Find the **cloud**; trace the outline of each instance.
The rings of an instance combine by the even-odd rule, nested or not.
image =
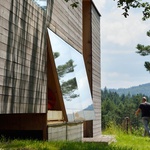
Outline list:
[[[150,21],[145,21],[147,22],[142,21],[142,11],[138,9],[130,9],[130,13],[128,18],[124,18],[123,14],[123,10],[117,7],[117,1],[109,0],[93,0],[98,9],[101,15],[101,25],[100,23],[101,31],[101,85],[103,89],[106,85],[107,88],[127,88],[133,86],[150,82],[149,74],[144,67],[144,62],[150,57],[143,57],[136,53],[137,49],[136,48],[137,43],[145,44],[149,44],[149,37],[146,36],[146,32],[150,29],[149,28]]]
[[[147,72],[144,66],[144,62],[149,58],[149,56],[145,57],[143,57],[137,54],[133,51],[134,52],[127,51],[127,52],[116,50],[115,53],[107,51],[107,52],[102,54],[101,65],[101,84],[103,89],[105,86],[109,88],[123,88],[133,86],[133,85],[136,86],[143,83],[149,83],[150,81],[149,75],[150,77],[150,75],[148,71]]]
[[[146,34],[145,34],[149,29],[147,25],[147,22],[143,22],[139,17],[139,14],[131,14],[131,16],[127,18],[122,18],[124,17],[119,14],[121,14],[120,11],[116,10],[112,12],[110,13],[112,14],[107,15],[102,19],[101,24],[102,37],[105,38],[105,41],[109,42],[123,46],[127,45],[128,44],[137,43],[137,40],[138,42],[140,38],[142,41],[141,35],[146,36]]]
[[[99,12],[101,12],[101,10],[105,7],[106,1],[107,0],[93,0],[93,1]]]
[[[134,86],[138,86],[138,85],[150,82],[150,79],[147,78],[148,71],[146,75],[146,72],[145,75],[139,76],[137,75],[139,74],[134,74],[133,76],[132,72],[130,75],[130,73],[126,73],[112,72],[108,74],[108,72],[102,72],[103,79],[102,82],[102,88],[106,87],[109,88],[117,88],[115,89],[122,88],[128,88]]]

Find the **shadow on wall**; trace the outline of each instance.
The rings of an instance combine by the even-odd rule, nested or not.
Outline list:
[[[16,2],[12,0],[11,3],[9,18],[7,50],[5,66],[5,70],[3,82],[3,92],[1,112],[0,113],[38,113],[46,111],[46,109],[43,109],[42,104],[46,105],[46,99],[44,99],[42,103],[43,95],[47,93],[44,91],[42,86],[41,81],[45,81],[46,85],[45,76],[46,72],[46,64],[47,47],[46,43],[47,37],[47,24],[50,23],[53,6],[53,0],[49,0],[48,6],[47,13],[45,11],[45,15],[41,20],[38,12],[35,22],[37,23],[35,25],[31,24],[30,20],[32,19],[32,13],[28,11],[29,5],[30,5],[27,0],[22,1],[21,4]],[[42,23],[41,27],[38,25]],[[48,17],[45,16],[49,14]],[[20,107],[23,106],[24,108]],[[13,6],[16,5],[16,7]]]

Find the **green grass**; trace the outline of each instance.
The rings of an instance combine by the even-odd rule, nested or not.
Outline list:
[[[150,148],[150,138],[148,137],[143,137],[138,135],[128,134],[124,132],[119,128],[112,125],[112,126],[107,129],[103,134],[108,135],[106,134],[113,135],[114,135],[116,139],[116,142],[109,145],[104,144],[100,143],[88,143],[76,142],[64,141],[50,142],[44,141],[46,142],[41,141],[31,140],[14,140],[6,141],[5,138],[1,138],[0,143],[0,150],[23,150],[149,150]]]
[[[125,150],[149,150],[150,148],[150,137],[144,137],[142,136],[143,130],[144,129],[141,129],[134,131],[134,134],[128,133],[127,133],[121,129],[121,128],[114,125],[110,125],[110,127],[102,134],[106,134],[115,135],[116,142],[111,144],[110,147],[112,147],[114,149],[119,150],[119,149],[123,150],[127,149]]]
[[[102,150],[106,149],[106,145],[102,144],[90,143],[74,142],[67,141],[51,142],[34,141],[30,140],[12,140],[14,141],[9,141],[5,142],[7,141],[0,142],[0,150],[6,149],[7,150],[7,149],[18,150]]]

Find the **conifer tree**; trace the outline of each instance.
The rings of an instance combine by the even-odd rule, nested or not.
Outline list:
[[[141,44],[138,44],[136,48],[138,49],[137,54],[138,52],[141,56],[145,56],[150,55],[150,45],[147,45],[145,46]],[[150,72],[150,62],[146,61],[144,65],[148,72],[149,70]],[[150,29],[147,33],[147,37],[148,35],[150,38]]]

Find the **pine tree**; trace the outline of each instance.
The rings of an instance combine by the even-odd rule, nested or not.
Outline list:
[[[138,52],[141,56],[145,56],[150,55],[150,45],[145,46],[141,44],[138,44],[136,48],[138,49],[137,54]],[[148,72],[149,71],[150,73],[150,62],[148,62],[146,61],[144,65]],[[150,29],[147,33],[147,37],[148,35],[150,38]]]

